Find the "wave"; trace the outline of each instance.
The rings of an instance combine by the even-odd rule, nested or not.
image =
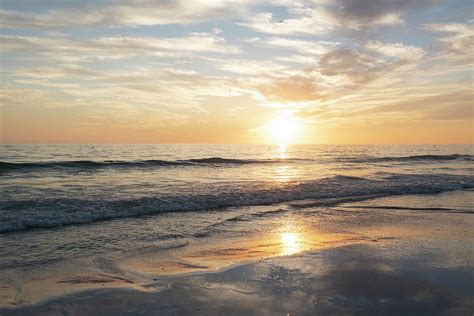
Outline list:
[[[474,211],[454,209],[453,208],[435,207],[414,207],[392,206],[388,205],[374,206],[367,206],[363,205],[365,206],[346,206],[346,208],[357,209],[366,209],[389,210],[397,210],[406,211],[404,210],[413,211],[426,211],[443,213],[458,214],[474,214]]]
[[[208,166],[231,165],[263,164],[280,163],[307,162],[332,162],[322,159],[279,158],[269,159],[239,159],[219,157],[209,157],[205,158],[200,158],[181,160],[161,160],[153,159],[149,160],[131,161],[110,160],[100,161],[87,160],[65,161],[25,162],[10,162],[0,161],[0,173],[25,171],[38,170],[38,169],[45,170],[53,169],[60,170],[92,170],[106,168],[147,168],[177,166]],[[433,162],[456,161],[474,161],[474,155],[450,154],[452,155],[422,155],[391,157],[343,157],[333,158],[337,162],[360,163],[404,162]]]
[[[114,219],[157,214],[166,212],[203,211],[220,208],[271,204],[308,199],[316,199],[323,205],[333,205],[343,202],[352,197],[356,199],[407,194],[431,194],[454,190],[470,189],[474,188],[474,177],[465,175],[430,175],[392,174],[381,180],[338,176],[316,180],[290,184],[280,187],[268,187],[263,184],[259,189],[250,189],[243,186],[213,194],[157,195],[138,198],[125,198],[123,194],[111,200],[106,198],[97,200],[74,198],[59,198],[0,200],[0,233],[19,231],[37,228],[49,228],[70,225],[81,224]]]
[[[344,157],[338,159],[342,161],[357,163],[367,163],[390,162],[441,162],[457,160],[460,161],[474,161],[474,155],[451,154],[449,155],[420,155],[406,156],[384,157],[366,157],[362,158],[348,157]]]
[[[277,159],[253,159],[236,159],[217,157],[211,157],[207,158],[201,158],[182,160],[169,161],[167,160],[153,160],[131,161],[119,161],[115,160],[97,161],[86,160],[70,161],[37,162],[0,162],[0,171],[6,172],[11,171],[38,169],[63,169],[67,168],[82,169],[95,169],[111,167],[121,167],[125,168],[130,167],[134,168],[139,167],[170,166],[185,166],[208,165],[231,164],[250,164],[271,163],[286,162],[289,160]]]
[[[285,160],[283,159],[259,159],[261,160],[255,159],[236,159],[217,157],[212,157],[208,158],[201,158],[197,159],[181,160],[180,162],[199,164],[249,164],[268,163],[285,162]]]

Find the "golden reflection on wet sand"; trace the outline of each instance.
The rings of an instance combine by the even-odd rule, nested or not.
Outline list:
[[[117,262],[117,268],[124,274],[119,277],[106,274],[93,268],[82,270],[68,270],[67,274],[59,277],[51,271],[45,271],[41,278],[36,278],[23,284],[21,299],[31,302],[35,302],[45,297],[52,297],[62,293],[67,293],[71,291],[114,286],[112,287],[133,288],[148,291],[147,287],[142,288],[142,284],[149,282],[149,276],[154,277],[160,275],[177,275],[185,273],[213,271],[243,263],[256,261],[273,257],[296,255],[307,251],[332,247],[353,241],[353,235],[341,234],[322,233],[307,227],[300,221],[287,220],[263,233],[242,238],[223,239],[211,239],[185,247],[172,250],[152,251]],[[14,300],[15,289],[9,288],[1,294]]]
[[[170,254],[159,253],[155,254],[147,254],[142,257],[135,257],[129,260],[125,260],[120,264],[123,268],[142,273],[159,274],[176,274],[199,271],[215,270],[231,265],[248,261],[257,260],[278,256],[285,256],[292,255],[315,249],[321,249],[345,244],[349,242],[353,242],[358,238],[353,234],[323,233],[307,227],[303,223],[289,220],[283,223],[278,227],[262,233],[244,238],[235,238],[224,240],[211,240],[175,250]]]
[[[282,252],[283,255],[289,255],[294,254],[299,252],[301,247],[300,234],[291,232],[286,232],[281,234]]]

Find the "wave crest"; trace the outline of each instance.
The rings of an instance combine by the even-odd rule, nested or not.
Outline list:
[[[278,159],[273,160],[269,159],[266,160],[236,159],[217,157],[211,157],[207,158],[201,158],[182,160],[153,160],[131,161],[116,161],[112,160],[98,161],[85,160],[69,161],[36,162],[0,162],[0,171],[6,172],[11,171],[16,171],[36,169],[62,169],[66,168],[83,169],[97,169],[111,167],[133,168],[163,166],[186,166],[207,165],[230,164],[249,164],[272,163],[283,161]]]
[[[111,200],[89,200],[77,198],[58,198],[6,200],[1,201],[0,206],[0,233],[18,231],[36,228],[44,228],[87,223],[106,220],[156,214],[167,212],[196,211],[241,206],[264,205],[307,199],[316,199],[322,202],[326,201],[331,204],[336,204],[345,199],[353,197],[364,198],[408,194],[430,194],[448,191],[474,188],[474,177],[457,175],[426,175],[392,174],[381,180],[377,180],[340,176],[291,184],[284,187],[266,187],[262,184],[260,189],[237,188],[233,191],[227,191],[216,194],[195,194],[164,196],[157,195],[137,198],[131,198],[122,196]]]
[[[347,157],[341,158],[338,160],[356,163],[367,163],[390,162],[441,162],[458,160],[461,161],[474,161],[474,155],[453,154],[448,155],[418,155],[406,156],[384,157],[376,157],[356,158],[352,157],[348,158]]]

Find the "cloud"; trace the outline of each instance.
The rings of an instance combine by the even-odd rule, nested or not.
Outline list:
[[[45,103],[50,104],[50,100],[51,94],[46,91],[35,89],[29,89],[25,88],[13,87],[8,85],[4,85],[0,87],[0,107],[9,106],[29,106],[34,102],[41,103]]]
[[[302,55],[290,55],[288,56],[278,56],[274,58],[274,59],[279,61],[292,63],[301,64],[311,65],[316,63],[318,61],[313,57]]]
[[[332,99],[336,100],[341,97],[350,95],[359,90],[369,83],[389,74],[394,74],[399,68],[408,64],[408,59],[398,59],[393,60],[381,59],[363,50],[359,49],[344,47],[338,47],[331,50],[325,50],[325,53],[319,55],[319,59],[313,59],[311,66],[303,69],[282,72],[280,77],[273,76],[262,85],[255,86],[259,92],[272,102],[294,102],[324,100]],[[406,53],[405,58],[414,57]],[[282,61],[292,61],[287,58]],[[280,58],[274,58],[278,60],[283,60]]]
[[[458,91],[453,93],[434,95],[422,97],[416,97],[408,100],[404,99],[386,103],[378,106],[355,110],[356,111],[347,111],[344,113],[339,113],[340,117],[344,116],[349,117],[366,117],[370,115],[382,117],[389,115],[392,117],[406,117],[408,112],[412,118],[416,115],[419,119],[430,120],[471,120],[474,111],[474,107],[471,102],[472,98],[472,92],[468,91]]]
[[[421,7],[434,1],[428,0],[383,0],[379,1],[365,0],[307,1],[299,3],[283,0],[267,2],[267,7],[286,7],[290,15],[288,18],[275,19],[272,12],[261,12],[249,17],[253,8],[258,8],[261,2],[253,0],[237,1],[187,1],[183,0],[169,1],[132,0],[128,1],[115,1],[113,5],[99,1],[94,4],[83,4],[65,5],[53,4],[46,10],[41,6],[37,12],[24,12],[0,9],[0,27],[7,29],[12,28],[22,29],[29,28],[39,29],[62,28],[70,28],[76,26],[134,27],[141,26],[178,24],[185,25],[204,22],[219,19],[239,19],[246,17],[240,24],[259,32],[280,35],[300,34],[305,35],[325,34],[339,27],[360,30],[383,25],[397,25],[404,24],[403,11]]]
[[[266,12],[260,13],[255,16],[248,18],[245,23],[240,23],[240,25],[248,27],[258,32],[281,35],[296,34],[318,34],[325,33],[332,29],[332,24],[320,10],[305,10],[304,15],[299,15],[294,18],[279,20],[275,20],[272,13]]]
[[[322,92],[318,92],[316,83],[314,79],[302,76],[293,76],[278,80],[258,87],[258,91],[269,101],[282,103],[283,102],[293,102],[310,101],[323,97]]]
[[[423,8],[436,2],[435,0],[380,0],[376,1],[370,0],[337,0],[333,3],[333,7],[327,11],[329,15],[335,19],[342,26],[356,30],[362,30],[384,25],[402,25],[406,23],[403,17],[403,12],[410,10],[411,11]]]
[[[384,26],[404,25],[406,23],[403,16],[405,11],[423,8],[435,2],[432,0],[382,0],[378,1],[368,0],[337,0],[333,1],[318,1],[311,3],[300,4],[296,3],[286,6],[290,17],[276,20],[271,12],[262,12],[248,18],[244,22],[239,24],[259,32],[278,35],[318,35],[325,34],[338,29],[343,29],[360,32],[379,27]]]
[[[187,37],[167,38],[134,37],[115,37],[101,38],[93,42],[91,42],[99,47],[109,47],[113,49],[132,49],[142,51],[163,50],[174,51],[172,50],[183,51],[212,52],[231,53],[237,53],[240,51],[237,47],[226,44],[226,40],[221,37],[213,36],[207,33],[192,33]]]
[[[356,0],[342,0],[336,2],[336,6],[334,10],[329,10],[328,14],[334,18],[342,26],[357,30],[378,25],[397,25],[404,24],[405,22],[401,15],[400,8],[402,8],[394,3],[398,1],[391,1],[393,5],[388,1]]]
[[[269,37],[261,43],[267,46],[283,48],[297,51],[304,54],[310,54],[308,55],[318,56],[328,52],[340,43],[327,42],[323,41],[313,41],[307,40],[286,38],[280,37]]]
[[[229,72],[242,75],[258,76],[265,75],[263,76],[278,77],[287,76],[287,74],[291,72],[290,68],[284,65],[278,64],[274,62],[265,60],[236,59],[231,59],[221,60],[213,59],[214,65],[217,69],[223,70]]]
[[[387,71],[389,63],[377,59],[369,55],[354,49],[346,48],[338,48],[326,54],[321,57],[319,70],[322,75],[332,77],[337,77],[340,85],[349,86],[353,86],[362,84],[372,80],[381,74]]]
[[[417,65],[412,61],[418,61],[425,53],[423,49],[398,43],[384,43],[372,41],[365,47],[354,48],[344,47],[336,43],[322,44],[318,42],[272,37],[264,41],[264,45],[276,47],[293,48],[307,54],[288,56],[276,56],[274,60],[310,66],[302,69],[278,69],[276,74],[268,71],[271,67],[267,67],[267,71],[262,73],[268,75],[264,84],[253,85],[266,99],[272,102],[300,102],[332,99],[336,100],[344,96],[349,96],[374,81],[380,84],[393,84],[393,76],[399,79],[399,71],[406,69],[412,69]],[[380,58],[371,52],[374,51],[385,56],[394,57],[394,59]],[[388,78],[381,81],[382,77]],[[393,75],[390,80],[389,75]]]
[[[439,39],[442,43],[442,49],[446,51],[465,58],[472,63],[472,53],[474,49],[474,26],[470,23],[435,23],[431,24],[424,24],[423,29],[433,32],[441,33],[442,37]]]
[[[197,112],[204,115],[222,114],[245,101],[250,110],[244,115],[268,105],[291,108],[297,116],[304,109],[319,120],[331,123],[355,117],[360,121],[376,121],[398,120],[409,110],[413,119],[457,120],[469,115],[472,94],[460,94],[452,103],[434,98],[429,102],[445,104],[436,111],[429,112],[428,96],[450,93],[468,87],[472,76],[467,63],[472,63],[473,37],[473,23],[427,23],[421,28],[435,34],[421,34],[415,27],[429,19],[433,21],[459,21],[459,15],[442,16],[444,5],[419,17],[416,12],[434,3],[429,0],[300,0],[279,0],[262,3],[254,0],[204,1],[115,1],[103,0],[79,2],[51,1],[47,6],[31,1],[21,2],[6,0],[11,2],[4,6],[18,11],[0,10],[0,23],[4,30],[0,38],[4,60],[3,79],[12,88],[3,90],[4,104],[38,107],[77,105],[84,108],[84,113],[121,109],[144,119],[151,112],[172,121],[176,118],[193,120]],[[392,40],[402,24],[407,44]],[[234,111],[241,122],[246,120],[241,112]],[[427,40],[437,37],[439,41],[433,46]],[[457,11],[467,13],[466,6],[458,6]],[[432,54],[433,47],[443,53]]]
[[[248,3],[231,1],[186,1],[182,0],[174,1],[139,1],[116,1],[111,5],[92,5],[73,8],[62,8],[52,9],[37,13],[28,13],[9,10],[0,10],[0,27],[5,28],[49,28],[94,25],[110,26],[115,27],[156,25],[196,23],[211,20],[228,18],[245,11]]]
[[[76,76],[97,78],[101,75],[100,73],[92,70],[81,67],[73,66],[58,66],[54,67],[38,67],[26,69],[24,68],[14,71],[13,74],[18,77],[38,79],[53,79],[63,77],[78,77]]]
[[[98,24],[103,18],[102,14],[97,11],[89,11],[85,12],[78,10],[50,11],[46,13],[30,13],[7,10],[0,10],[0,28],[48,28],[76,25]]]
[[[233,45],[228,44],[224,38],[212,34],[204,33],[191,33],[186,36],[170,38],[120,36],[105,37],[84,40],[62,37],[36,37],[14,36],[1,36],[2,46],[3,51],[25,51],[48,54],[54,58],[61,57],[66,57],[75,58],[79,60],[88,58],[97,59],[111,58],[115,59],[133,56],[148,56],[146,55],[169,57],[178,57],[181,52],[189,52],[239,53],[240,49]]]
[[[402,43],[384,43],[377,41],[370,41],[364,46],[368,49],[387,56],[407,60],[416,60],[422,58],[426,53],[423,49],[418,47],[405,45]]]

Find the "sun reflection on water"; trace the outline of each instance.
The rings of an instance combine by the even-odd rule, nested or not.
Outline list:
[[[279,166],[275,167],[274,172],[274,179],[277,181],[282,183],[287,182],[291,180],[295,177],[296,170],[286,165],[282,165],[284,166]]]
[[[283,143],[278,145],[277,152],[280,159],[286,159],[287,157],[287,152],[288,148],[287,144],[283,144]]]

